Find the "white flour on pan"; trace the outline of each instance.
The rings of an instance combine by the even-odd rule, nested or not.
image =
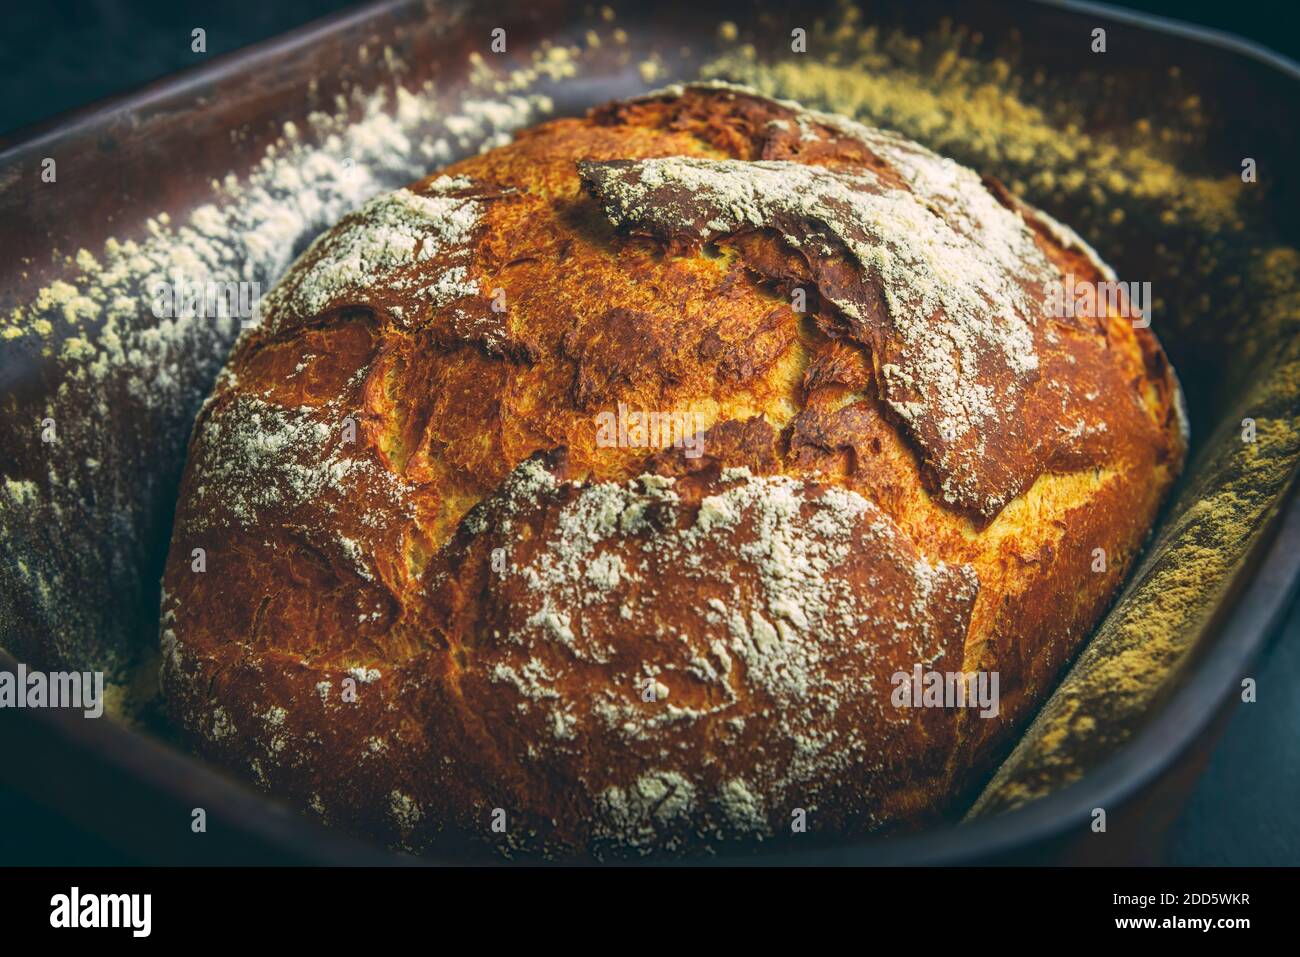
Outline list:
[[[54,362],[59,385],[33,417],[29,446],[0,469],[0,642],[22,652],[24,633],[52,646],[55,662],[102,668],[118,679],[141,647],[151,651],[155,585],[139,575],[170,530],[170,504],[192,421],[240,328],[239,318],[220,316],[156,318],[152,306],[159,283],[257,283],[265,294],[310,240],[373,196],[415,180],[463,155],[508,143],[511,131],[537,121],[552,110],[548,97],[521,92],[462,102],[458,112],[447,115],[427,87],[417,95],[402,89],[337,100],[335,114],[313,113],[302,126],[285,122],[282,135],[251,171],[212,182],[211,197],[181,220],[162,212],[148,219],[143,241],[108,239],[99,250],[83,250],[31,302],[0,318],[0,348],[15,355],[33,351]],[[54,441],[42,442],[42,422],[52,422]]]

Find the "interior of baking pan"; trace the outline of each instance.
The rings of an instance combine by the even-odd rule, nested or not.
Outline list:
[[[270,285],[314,236],[369,197],[499,141],[521,126],[677,81],[720,78],[893,129],[997,178],[1081,232],[1126,280],[1151,282],[1155,327],[1184,383],[1193,434],[1190,464],[1125,591],[1048,702],[942,846],[974,833],[1003,849],[1049,828],[1085,827],[1088,801],[1123,798],[1173,760],[1225,699],[1295,577],[1295,561],[1278,550],[1300,449],[1300,259],[1295,181],[1280,175],[1295,154],[1297,79],[1285,64],[1104,11],[987,2],[848,5],[627,5],[387,3],[335,18],[34,132],[0,155],[0,448],[0,646],[33,668],[103,669],[111,680],[110,721],[88,722],[60,712],[0,715],[8,781],[150,860],[362,860],[376,852],[331,834],[191,760],[172,745],[156,701],[158,586],[186,440],[195,414],[238,330],[233,321],[170,322],[152,317],[150,285],[178,270]],[[216,851],[161,834],[156,821],[200,802],[229,839]],[[835,850],[856,860],[937,859],[934,834]],[[1093,52],[1096,28],[1106,29],[1106,52]],[[505,30],[506,51],[491,50],[496,29]]]

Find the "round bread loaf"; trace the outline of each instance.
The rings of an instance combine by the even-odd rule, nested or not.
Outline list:
[[[313,243],[265,300],[262,322],[242,336],[195,426],[163,585],[163,683],[170,710],[200,751],[327,822],[420,853],[483,845],[512,854],[601,857],[833,840],[932,823],[957,814],[1002,757],[1116,592],[1182,462],[1187,439],[1177,382],[1153,334],[1112,308],[1095,317],[1053,308],[1052,283],[1115,278],[1078,237],[991,181],[896,135],[724,85],[682,87],[537,126],[505,145],[368,204]],[[993,704],[911,693],[957,673],[978,675]]]

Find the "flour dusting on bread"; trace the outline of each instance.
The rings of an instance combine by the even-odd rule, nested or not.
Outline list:
[[[479,221],[481,203],[472,196],[473,184],[466,178],[441,177],[428,184],[420,194],[404,188],[377,197],[315,241],[303,256],[303,265],[292,278],[276,287],[266,303],[269,321],[274,325],[281,312],[298,319],[319,315],[344,298],[351,305],[382,304],[396,294],[403,294],[416,303],[431,307],[443,306],[459,298],[478,295],[478,287],[465,278],[470,239]],[[441,267],[434,281],[409,275],[408,267],[438,258]],[[395,315],[405,320],[406,304]]]
[[[544,769],[614,747],[646,759],[656,770],[630,784],[611,783],[596,763],[576,777],[596,810],[600,836],[631,847],[671,837],[673,821],[648,815],[642,801],[673,781],[672,800],[698,805],[696,826],[726,831],[738,816],[751,836],[773,836],[781,822],[763,816],[743,780],[757,776],[771,802],[815,801],[835,775],[870,760],[879,740],[866,730],[888,720],[885,665],[875,636],[889,634],[908,644],[907,657],[929,665],[959,653],[979,583],[972,569],[929,564],[876,506],[852,492],[734,468],[681,497],[674,480],[647,474],[625,484],[565,482],[534,459],[525,464],[464,523],[475,531],[437,562],[427,584],[440,608],[485,571],[478,564],[497,548],[504,552],[503,571],[489,577],[498,596],[483,634],[456,638],[473,644],[473,661],[507,697],[498,704],[532,717],[546,733],[534,739],[524,764]],[[715,755],[700,772],[696,743],[716,738],[748,744],[738,755]],[[613,587],[592,587],[591,569],[614,563],[624,570]],[[683,579],[705,600],[683,605],[673,593]],[[631,635],[641,636],[638,651],[628,654]]]

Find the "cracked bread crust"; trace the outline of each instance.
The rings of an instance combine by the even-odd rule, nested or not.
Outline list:
[[[483,845],[506,853],[602,857],[830,840],[928,824],[956,813],[1008,748],[1117,590],[1186,452],[1176,381],[1153,334],[1116,315],[1084,320],[1047,315],[1045,284],[1066,274],[1100,281],[1106,269],[1077,237],[988,181],[897,136],[730,87],[674,89],[545,124],[350,215],[308,250],[266,300],[263,323],[241,339],[195,427],[164,581],[162,678],[171,711],[202,752],[331,823],[423,854]],[[891,676],[914,668],[998,672],[999,714],[893,705]],[[596,420],[619,408],[689,412],[703,429],[702,451],[605,446]],[[206,572],[192,571],[193,549],[205,549]],[[809,834],[790,832],[802,811]]]

